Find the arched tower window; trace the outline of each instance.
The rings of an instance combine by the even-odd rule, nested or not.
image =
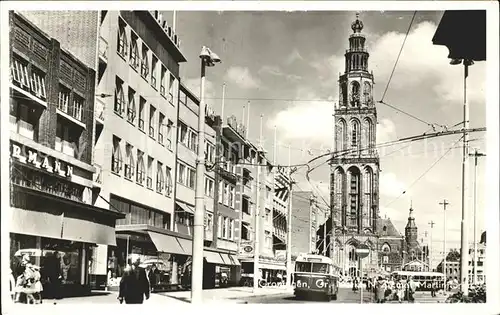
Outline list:
[[[373,170],[369,167],[365,167],[363,177],[363,188],[364,192],[363,197],[364,198],[363,203],[363,227],[372,227],[373,225],[372,218],[373,220],[372,208],[372,204],[373,182]]]
[[[351,123],[351,147],[354,149],[359,149],[359,145],[360,139],[359,140],[360,134],[360,125],[358,121],[356,120],[352,120]]]
[[[383,251],[381,252],[387,253],[391,252],[391,248],[389,244],[388,243],[384,243],[381,249]]]
[[[336,150],[342,150],[346,149],[346,123],[343,119],[339,119],[337,123],[337,132],[336,137],[337,135],[336,142]]]
[[[348,94],[347,85],[345,82],[341,84],[340,93],[341,106],[347,106],[348,101]]]
[[[354,107],[358,107],[359,105],[360,97],[359,92],[360,94],[360,86],[359,82],[355,81],[354,80],[351,84],[351,106]]]
[[[360,209],[360,170],[356,167],[351,167],[349,170],[349,205],[348,203],[349,211],[349,219],[348,224],[351,226],[359,227],[360,223],[361,214]]]
[[[373,153],[374,141],[374,125],[371,119],[366,117],[363,121],[364,126],[363,131],[363,140],[362,147],[365,148],[369,148],[369,150],[363,152],[365,152],[371,154]]]
[[[344,171],[341,167],[337,167],[334,172],[334,184],[333,182],[334,188],[334,206],[333,204],[334,209],[334,213],[341,213],[342,223],[345,226],[345,206],[344,208],[346,182],[345,178],[346,176]]]
[[[364,86],[363,91],[364,98],[363,103],[367,106],[371,106],[372,104],[372,95],[371,84],[368,82],[364,82]]]

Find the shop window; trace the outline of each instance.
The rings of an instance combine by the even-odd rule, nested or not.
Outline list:
[[[81,279],[82,265],[81,252],[83,248],[83,243],[45,238],[41,238],[42,256],[40,265],[42,272],[42,278],[46,277],[50,279],[51,275],[58,274],[62,285],[69,284],[81,284]]]

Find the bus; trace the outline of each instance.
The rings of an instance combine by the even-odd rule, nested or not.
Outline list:
[[[340,268],[333,263],[332,259],[321,255],[311,254],[302,254],[295,260],[295,270],[293,277],[294,294],[297,299],[305,298],[314,295],[320,295],[328,301],[332,299],[336,300],[338,293]]]
[[[394,271],[391,275],[395,278],[406,280],[411,276],[415,282],[420,283],[416,291],[431,291],[433,281],[436,282],[434,287],[436,291],[444,289],[444,274],[437,272],[412,271],[411,271]]]

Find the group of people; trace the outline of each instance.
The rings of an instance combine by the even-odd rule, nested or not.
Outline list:
[[[411,303],[415,301],[414,295],[420,284],[411,277],[406,279],[391,277],[387,279],[380,275],[377,280],[373,279],[369,281],[369,286],[374,293],[375,303],[384,303],[387,301],[396,300],[401,304],[405,299]]]
[[[15,303],[38,304],[42,304],[42,295],[43,287],[41,279],[40,267],[31,263],[29,255],[24,255],[18,269],[16,272],[17,277],[15,277],[11,269],[10,272],[10,290],[12,299]]]

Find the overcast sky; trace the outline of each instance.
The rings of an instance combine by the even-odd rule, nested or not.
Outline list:
[[[292,164],[304,162],[330,148],[332,141],[332,103],[338,100],[338,76],[344,69],[344,53],[348,46],[348,37],[352,32],[350,26],[355,17],[355,12],[177,12],[177,33],[182,41],[182,49],[189,62],[181,64],[181,78],[199,95],[199,51],[205,44],[221,57],[223,63],[207,70],[207,102],[220,114],[221,107],[222,83],[227,83],[225,116],[234,115],[241,120],[247,99],[251,99],[250,130],[249,138],[256,141],[259,135],[259,115],[264,114],[264,144],[272,161],[273,131],[276,124],[279,144],[278,163],[288,163],[287,144],[292,146]],[[419,232],[430,231],[428,223],[431,219],[436,223],[433,234],[435,252],[442,248],[443,232],[443,210],[439,203],[445,198],[450,202],[447,219],[449,248],[459,247],[461,206],[461,152],[456,135],[416,143],[395,152],[400,146],[378,150],[381,157],[380,198],[380,215],[390,217],[398,229],[403,233],[412,199]],[[432,45],[432,39],[443,12],[422,12],[418,11],[384,101],[427,122],[451,127],[462,121],[463,91],[463,66],[450,66],[446,47]],[[380,101],[414,12],[360,12],[370,54],[369,67],[375,76],[374,100]],[[377,104],[378,115],[377,142],[384,142],[430,131],[428,125],[382,104]],[[484,89],[485,77],[485,64],[481,61],[470,68],[468,83],[471,128],[486,126]],[[326,165],[311,173],[311,177],[328,202],[329,169]],[[485,152],[485,133],[473,133],[471,145]],[[478,191],[483,191],[485,161],[480,161],[478,169]],[[479,227],[483,231],[484,195],[478,195]],[[304,171],[299,171],[295,178],[303,191],[312,189],[304,177]],[[451,151],[424,176],[416,181],[451,146]],[[171,22],[173,13],[164,11],[164,18]]]

